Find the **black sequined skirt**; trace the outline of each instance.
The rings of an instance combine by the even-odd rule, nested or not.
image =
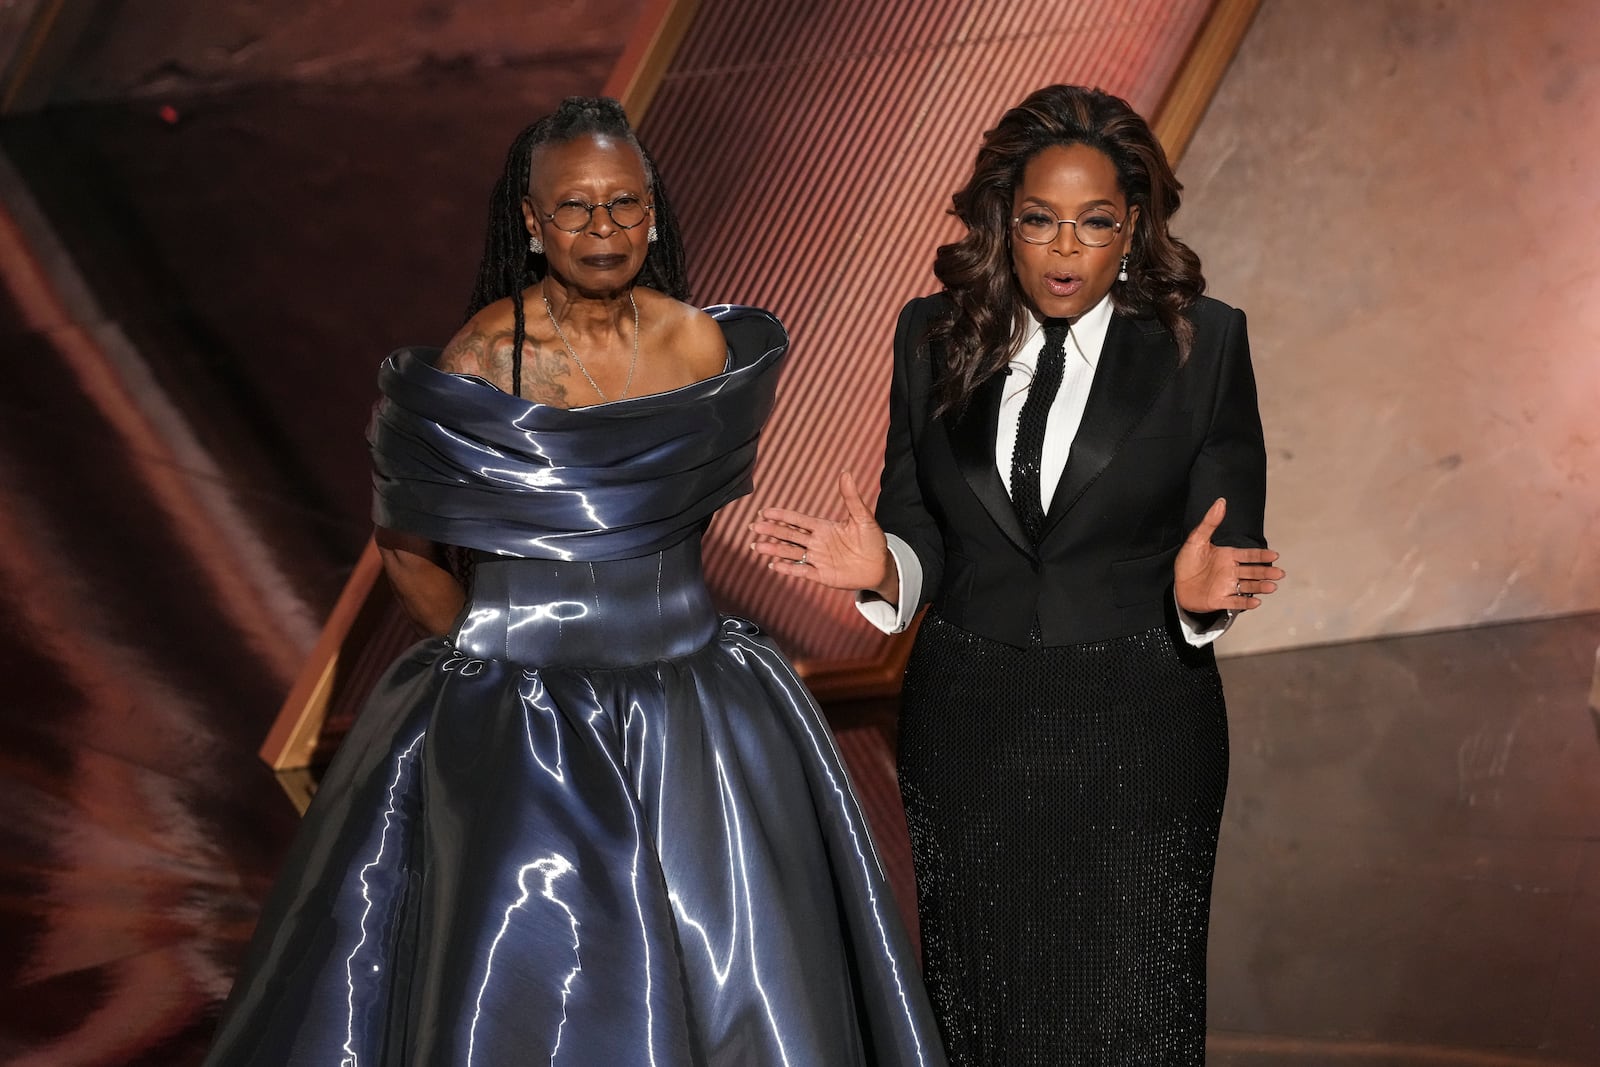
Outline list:
[[[1227,725],[1221,684],[1210,648],[1193,649],[1164,627],[1104,642],[1020,649],[967,633],[930,613],[921,626],[906,674],[899,738],[899,769],[915,860],[926,978],[953,1065],[1000,1067],[1202,1064],[1204,1060],[1206,948],[1210,894],[1228,767]]]

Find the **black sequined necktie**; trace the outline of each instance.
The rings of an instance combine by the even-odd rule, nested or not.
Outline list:
[[[1038,360],[1034,376],[1018,420],[1017,434],[1012,458],[1011,485],[1013,503],[1025,531],[1032,543],[1038,544],[1044,523],[1040,472],[1048,415],[1064,376],[1065,342],[1070,328],[1064,320],[1053,320],[1045,325],[1045,344]]]

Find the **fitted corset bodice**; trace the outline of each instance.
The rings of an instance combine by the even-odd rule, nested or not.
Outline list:
[[[704,646],[716,632],[718,617],[703,579],[699,539],[696,535],[657,553],[628,559],[601,561],[527,559],[481,556],[475,566],[470,601],[453,636],[457,649],[469,656],[546,667],[620,667],[686,655]]]

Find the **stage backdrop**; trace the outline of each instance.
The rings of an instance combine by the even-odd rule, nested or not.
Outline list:
[[[1600,139],[1600,20],[1587,0],[1518,5],[1460,0],[1365,0],[1336,4],[1265,0],[1178,171],[1188,188],[1179,228],[1202,254],[1213,294],[1248,310],[1271,458],[1267,528],[1291,576],[1270,607],[1227,638],[1227,651],[1238,652],[1600,609]]]
[[[271,3],[194,3],[189,0],[53,0],[59,13],[50,24],[51,50],[70,49],[50,74],[52,102],[148,96],[189,96],[197,92],[270,84],[362,84],[428,68],[462,71],[522,68],[534,83],[571,80],[563,68],[598,58],[608,64],[627,40],[643,0],[479,0],[455,4],[440,0],[275,0]]]

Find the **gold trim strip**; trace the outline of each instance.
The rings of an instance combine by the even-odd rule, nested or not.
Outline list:
[[[1157,111],[1151,127],[1163,145],[1170,162],[1175,168],[1205,113],[1260,5],[1261,0],[1217,0]]]
[[[688,30],[698,7],[698,0],[655,0],[639,16],[628,42],[601,93],[622,103],[632,126],[639,127],[668,68]]]

